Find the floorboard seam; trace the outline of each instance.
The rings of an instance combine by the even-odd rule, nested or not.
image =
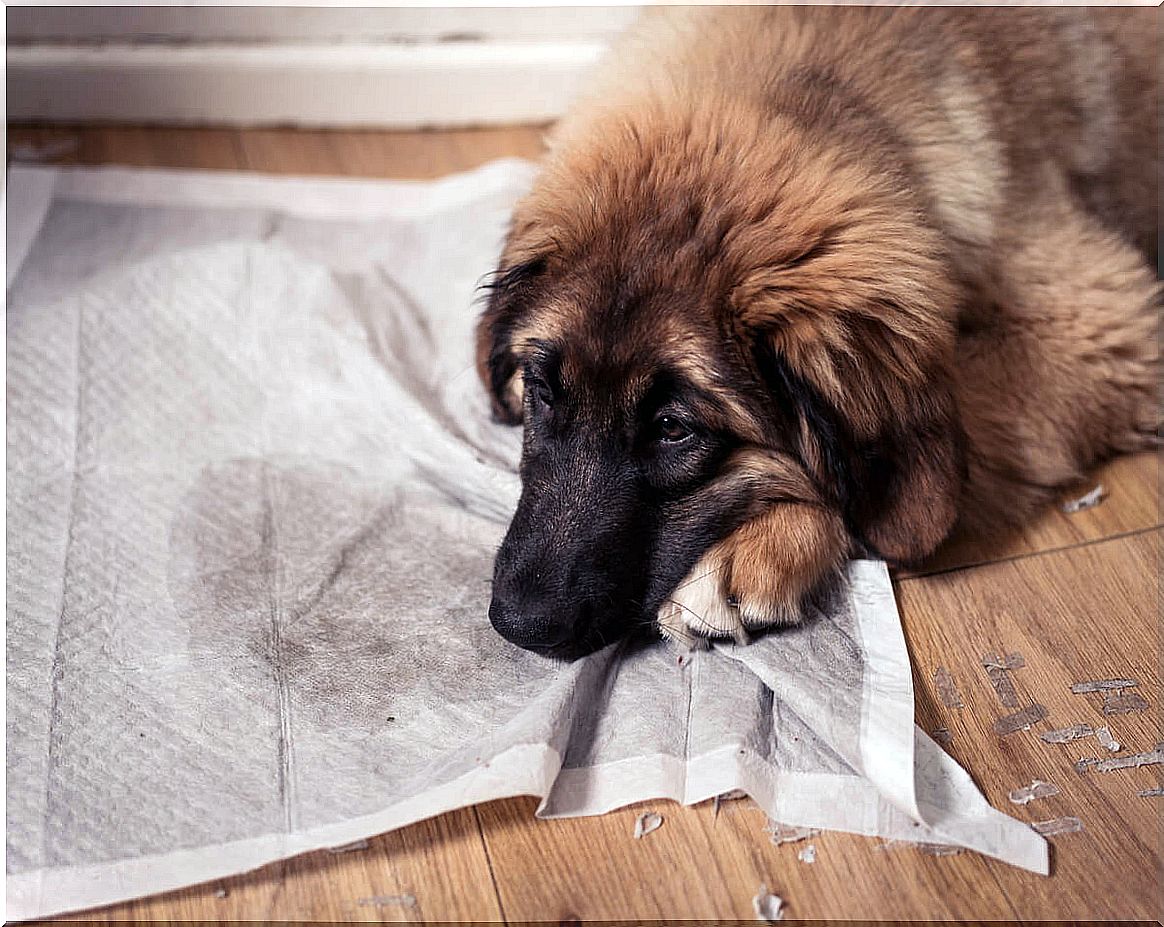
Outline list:
[[[944,568],[939,568],[929,572],[894,578],[894,582],[898,584],[930,578],[951,573],[968,571],[999,564],[1013,562],[1071,550],[1074,550],[1129,538],[1153,532],[1157,532],[1164,528],[1164,524],[1158,524],[1129,531],[1084,541],[1073,544],[1016,554],[992,560],[981,561]]]
[[[484,853],[500,916],[503,923],[508,924],[509,920],[505,912],[503,900],[499,888],[487,840],[485,836],[478,807],[474,806],[472,809]]]

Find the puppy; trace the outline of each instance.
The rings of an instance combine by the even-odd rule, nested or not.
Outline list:
[[[646,622],[681,640],[725,635],[745,641],[749,630],[796,621],[805,598],[852,554],[912,565],[934,551],[959,521],[978,531],[1020,519],[1103,457],[1143,447],[1156,435],[1159,290],[1155,274],[1157,171],[1153,9],[656,8],[614,48],[586,95],[557,126],[538,180],[518,207],[478,331],[478,367],[500,421],[524,425],[521,501],[496,559],[490,619],[500,634],[522,647],[565,658],[585,653]]]

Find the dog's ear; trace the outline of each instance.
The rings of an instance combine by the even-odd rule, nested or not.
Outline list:
[[[537,254],[503,257],[500,266],[483,286],[488,294],[486,307],[478,322],[476,334],[476,360],[478,373],[490,396],[494,416],[502,423],[515,425],[522,421],[522,382],[519,359],[512,347],[512,336],[516,327],[532,304],[538,283],[546,270],[546,257]]]
[[[843,245],[827,237],[799,258],[756,269],[735,287],[731,299],[735,331],[752,349],[761,373],[796,414],[805,462],[834,487],[853,534],[883,558],[909,563],[927,555],[946,537],[956,520],[964,476],[961,430],[951,391],[954,337],[953,309],[958,299],[939,253],[912,235],[913,253],[892,254],[894,236],[879,235],[876,249],[851,238]]]
[[[948,384],[934,382],[903,413],[889,416],[881,432],[870,439],[856,442],[855,453],[850,469],[848,516],[872,551],[895,564],[913,563],[932,553],[949,534],[957,521],[966,472],[962,431]]]
[[[964,473],[962,434],[948,385],[937,378],[909,398],[898,392],[899,407],[885,409],[874,424],[867,408],[846,410],[796,371],[767,338],[754,343],[755,360],[773,398],[775,411],[785,428],[791,427],[804,464],[822,484],[822,495],[832,498],[841,510],[850,533],[873,554],[896,564],[912,563],[930,554],[948,535],[957,518]],[[865,405],[871,397],[867,388],[854,404]]]

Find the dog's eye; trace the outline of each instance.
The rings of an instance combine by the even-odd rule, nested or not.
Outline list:
[[[659,440],[664,443],[678,443],[689,437],[692,433],[689,427],[677,417],[670,415],[663,415],[655,420],[655,429]]]
[[[526,391],[535,402],[548,407],[552,407],[554,398],[552,391],[546,383],[538,378],[527,373],[524,378],[524,382]]]

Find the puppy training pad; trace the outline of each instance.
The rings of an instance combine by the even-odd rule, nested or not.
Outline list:
[[[15,167],[9,172],[7,362],[7,893],[10,918],[46,916],[230,875],[297,853],[348,842],[479,801],[520,794],[541,795],[540,815],[587,815],[653,797],[692,803],[740,787],[780,822],[964,846],[1046,873],[1046,843],[1026,826],[989,808],[964,772],[914,726],[909,663],[884,566],[858,561],[803,625],[744,647],[723,644],[680,661],[670,645],[616,645],[569,665],[517,650],[492,632],[487,617],[491,561],[518,496],[519,431],[493,424],[473,367],[474,288],[496,260],[509,210],[532,176],[529,165],[508,160],[434,183],[386,183],[152,171]]]

